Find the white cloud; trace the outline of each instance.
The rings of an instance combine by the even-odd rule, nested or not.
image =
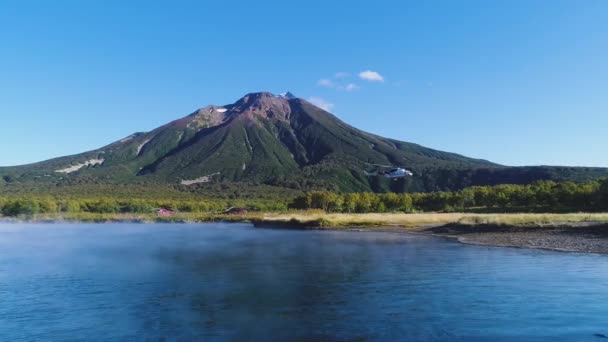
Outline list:
[[[322,78],[318,80],[317,85],[318,86],[330,89],[334,89],[340,91],[348,91],[346,92],[355,91],[361,89],[361,87],[354,83],[346,83],[348,78],[352,78],[352,74],[348,72],[337,72],[332,77]],[[360,78],[367,81],[384,82],[384,78],[378,73],[374,71],[368,70],[358,74]]]
[[[353,83],[349,83],[349,84],[343,86],[341,85],[335,88],[342,91],[352,91],[359,90],[360,88],[359,86]]]
[[[335,86],[334,82],[332,80],[328,79],[320,79],[317,83],[317,85],[328,88],[334,88]]]
[[[359,77],[364,80],[374,82],[384,82],[384,77],[377,72],[375,71],[367,70],[359,73]]]
[[[347,84],[344,88],[344,90],[348,91],[352,91],[360,89],[361,88],[357,85],[353,83],[351,83]]]
[[[313,96],[308,98],[308,101],[322,109],[326,111],[331,111],[334,106],[334,104],[329,102],[324,99],[320,97],[317,97]]]
[[[339,79],[341,79],[346,78],[350,76],[350,73],[346,72],[337,72],[336,74],[335,72],[334,78]]]

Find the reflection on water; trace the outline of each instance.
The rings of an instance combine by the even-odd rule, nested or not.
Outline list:
[[[608,257],[517,249],[467,246],[445,240],[404,234],[306,231],[256,229],[244,224],[158,225],[114,224],[90,225],[0,225],[0,340],[7,340],[180,340],[404,340],[470,341],[501,340],[597,340],[594,334],[608,334]]]

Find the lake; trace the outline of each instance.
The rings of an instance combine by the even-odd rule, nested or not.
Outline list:
[[[222,340],[427,341],[602,341],[596,334],[608,334],[608,256],[494,247],[470,246],[440,238],[396,233],[288,230],[254,228],[250,224],[0,224],[0,341],[61,340]]]

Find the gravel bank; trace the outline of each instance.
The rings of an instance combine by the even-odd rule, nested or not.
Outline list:
[[[608,225],[595,225],[581,224],[576,226],[528,227],[479,226],[450,225],[425,229],[423,233],[453,238],[463,243],[496,246],[533,248],[573,252],[600,253],[608,253]]]

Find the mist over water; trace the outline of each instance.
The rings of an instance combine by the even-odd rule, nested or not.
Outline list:
[[[304,231],[261,229],[245,224],[149,225],[138,224],[0,224],[0,340],[174,340],[422,340],[491,341],[510,340],[597,340],[594,334],[608,334],[608,256],[518,249],[469,246],[442,239],[404,234],[359,232]]]

